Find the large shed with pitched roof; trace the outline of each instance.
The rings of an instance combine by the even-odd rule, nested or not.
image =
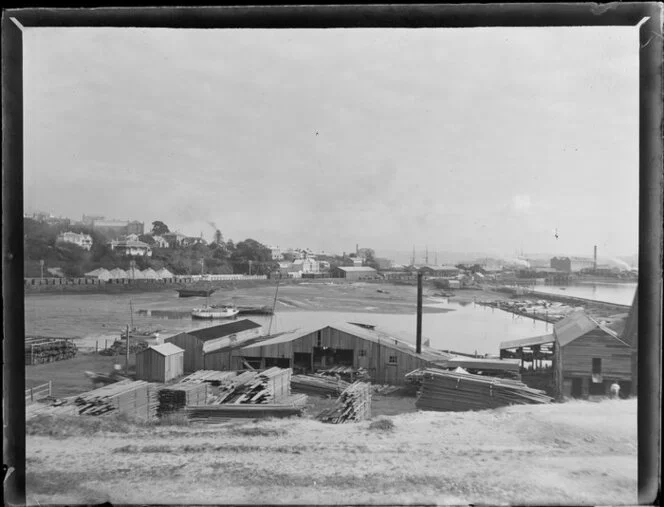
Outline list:
[[[631,392],[632,374],[631,346],[621,339],[616,332],[587,315],[582,310],[571,314],[554,325],[554,333],[555,341],[553,362],[554,368],[554,379],[558,393],[564,396],[583,397],[607,394],[611,383],[617,380],[621,383],[623,393]]]

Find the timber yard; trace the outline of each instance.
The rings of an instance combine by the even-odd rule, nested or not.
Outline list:
[[[296,503],[634,503],[636,496],[636,296],[630,305],[542,293],[533,287],[469,276],[463,285],[420,269],[409,277],[358,279],[219,279],[199,277],[176,285],[130,284],[104,295],[26,290],[26,320],[34,323],[25,344],[28,503]],[[473,341],[473,328],[459,341],[460,328],[445,328],[463,311],[503,319],[506,329],[520,329],[518,334]],[[232,318],[212,321],[191,320],[191,309],[211,302],[238,312]],[[80,317],[68,336],[54,335],[62,322],[73,320],[77,311]],[[105,318],[92,317],[93,313],[113,307]],[[402,332],[388,324],[401,316]],[[612,384],[620,382],[620,395],[612,396]]]

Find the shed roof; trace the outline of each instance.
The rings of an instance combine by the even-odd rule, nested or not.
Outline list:
[[[447,360],[456,356],[422,345],[422,354],[417,354],[414,342],[407,341],[402,338],[398,338],[381,330],[370,328],[360,324],[344,322],[339,322],[326,326],[306,329],[272,338],[261,342],[243,347],[243,349],[247,349],[289,342],[328,327],[375,343],[379,343],[384,346],[433,362],[438,362]]]
[[[583,311],[576,311],[554,324],[554,333],[560,346],[564,346],[570,343],[576,339],[593,330],[599,328],[607,334],[618,341],[626,345],[618,336],[616,332],[598,322],[589,316]]]
[[[540,345],[549,343],[553,343],[555,340],[555,335],[552,333],[543,335],[508,341],[500,342],[500,349],[502,350],[523,347],[527,347],[536,345]]]
[[[158,353],[164,356],[169,356],[184,352],[183,349],[171,343],[165,343],[158,345],[152,345],[145,350],[153,350]]]
[[[348,272],[375,272],[377,271],[373,268],[366,266],[339,266],[338,269]]]
[[[491,370],[514,371],[519,371],[520,367],[520,359],[504,359],[482,358],[460,357],[454,357],[445,361],[441,366],[452,367],[459,367],[478,370],[478,369]]]
[[[202,341],[208,341],[224,337],[236,333],[261,327],[261,325],[248,319],[244,319],[228,323],[201,329],[191,331],[184,333],[196,337]]]

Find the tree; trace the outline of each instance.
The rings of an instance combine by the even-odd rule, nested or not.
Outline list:
[[[143,242],[149,245],[154,245],[155,243],[155,241],[152,235],[144,234],[139,236],[139,241]]]
[[[170,232],[170,231],[168,227],[164,222],[160,221],[156,221],[152,222],[152,234],[155,235],[162,235]]]
[[[259,275],[267,274],[277,269],[278,264],[272,260],[271,250],[264,245],[253,239],[249,238],[236,244],[234,250],[231,254],[231,259],[235,273],[242,273],[261,274]]]

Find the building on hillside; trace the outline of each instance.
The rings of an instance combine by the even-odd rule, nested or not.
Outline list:
[[[568,257],[553,257],[550,261],[550,267],[559,271],[568,273],[572,271],[571,259]]]
[[[184,350],[184,373],[190,373],[201,369],[218,370],[231,369],[224,358],[214,354],[219,350],[229,346],[243,343],[260,337],[262,330],[262,326],[248,319],[243,319],[219,325],[190,331],[166,338],[164,342],[176,345]]]
[[[286,262],[287,263],[279,263],[280,268],[279,269],[280,276],[286,278],[301,278],[303,273],[303,268],[302,263],[298,264]]]
[[[128,234],[122,238],[123,240],[128,241],[139,241],[139,235],[137,234],[131,233],[133,234]]]
[[[112,250],[116,251],[120,254],[126,256],[152,256],[152,248],[145,243],[138,241],[111,241],[109,244]]]
[[[184,374],[184,350],[181,348],[171,343],[165,343],[158,345],[153,345],[143,350],[136,353],[136,379],[151,382],[165,383]]]
[[[153,247],[158,248],[168,248],[169,244],[169,243],[166,239],[161,236],[157,235],[152,235],[152,239],[154,242]]]
[[[376,270],[370,267],[356,266],[340,266],[332,269],[331,273],[332,277],[339,278],[344,278],[348,280],[362,280],[375,279],[379,278]]]
[[[99,220],[94,220],[91,225],[93,229],[109,239],[116,240],[126,235],[129,222],[125,220],[114,220],[103,219]]]
[[[167,241],[170,248],[174,248],[182,245],[183,241],[186,237],[185,235],[178,232],[169,232],[161,235],[162,238]]]
[[[353,263],[353,266],[358,267],[364,266],[363,265],[364,261],[363,258],[354,256],[350,257],[350,258]]]
[[[82,221],[81,221],[83,225],[92,226],[95,221],[105,220],[104,219],[106,218],[102,215],[89,215],[83,214],[82,217]]]
[[[319,260],[318,263],[320,272],[321,271],[327,271],[329,270],[331,265],[330,262],[323,260]]]
[[[268,246],[271,252],[271,256],[272,260],[279,261],[283,260],[284,257],[282,252],[279,246]]]
[[[397,385],[405,384],[405,374],[422,367],[454,368],[458,365],[449,362],[458,359],[456,355],[443,352],[423,345],[421,353],[417,353],[415,344],[377,329],[372,325],[342,322],[316,329],[289,333],[250,344],[229,352],[231,361],[236,369],[240,364],[248,364],[255,368],[266,368],[272,366],[291,367],[298,372],[314,372],[341,366],[367,369],[373,383]],[[487,360],[493,369],[518,371],[518,361]]]
[[[92,237],[87,234],[71,232],[66,232],[59,234],[56,241],[62,243],[71,243],[76,245],[88,251],[92,248],[93,242]]]
[[[206,245],[207,241],[202,237],[184,237],[181,242],[182,246],[186,247],[198,245]]]
[[[296,266],[301,266],[301,270],[303,274],[310,273],[319,273],[320,269],[319,262],[312,257],[307,257],[303,259],[298,259],[293,262],[293,266],[298,267]]]

